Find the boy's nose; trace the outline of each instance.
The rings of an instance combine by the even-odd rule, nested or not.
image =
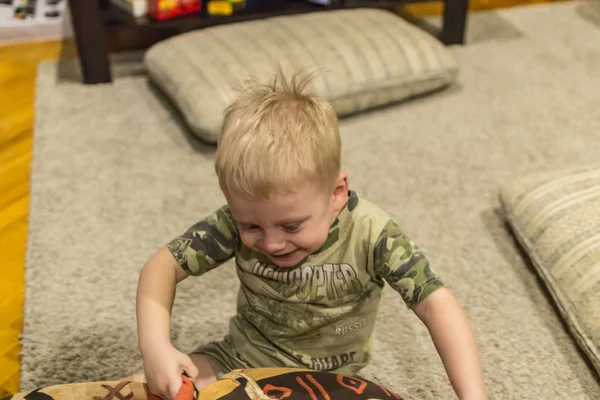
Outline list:
[[[262,241],[262,247],[265,252],[273,255],[277,255],[277,253],[282,251],[285,249],[286,245],[284,238],[279,235],[273,235],[271,236],[265,236]]]

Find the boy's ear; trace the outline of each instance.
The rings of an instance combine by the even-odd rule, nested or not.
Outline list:
[[[340,172],[336,180],[332,197],[333,203],[333,207],[335,212],[339,212],[345,205],[348,199],[348,189],[349,191],[348,175],[344,172]]]

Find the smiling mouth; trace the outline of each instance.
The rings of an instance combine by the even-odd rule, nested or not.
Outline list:
[[[282,255],[269,255],[273,258],[276,259],[284,259],[296,253],[298,251],[296,250],[293,251]]]

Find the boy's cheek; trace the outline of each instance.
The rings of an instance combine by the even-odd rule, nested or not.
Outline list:
[[[240,237],[242,241],[246,246],[250,248],[254,248],[256,243],[256,235],[244,233],[242,233],[241,232]]]
[[[324,232],[322,230],[316,231],[303,233],[303,235],[297,240],[296,245],[299,247],[310,250],[312,252],[317,250],[324,244],[327,239],[328,235],[328,230]]]

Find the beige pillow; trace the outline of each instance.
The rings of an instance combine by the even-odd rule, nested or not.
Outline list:
[[[215,143],[218,138],[223,111],[237,97],[236,89],[249,78],[261,82],[268,80],[276,71],[278,66],[316,70],[320,73],[311,87],[329,100],[340,117],[356,112],[402,100],[448,86],[457,75],[457,63],[446,47],[431,35],[405,21],[390,11],[374,9],[350,9],[308,13],[216,26],[182,34],[156,44],[145,53],[145,64],[150,77],[177,106],[194,134],[209,143]]]
[[[600,165],[572,170],[526,176],[502,186],[500,198],[508,221],[515,235],[530,257],[540,277],[545,283],[577,342],[600,374]]]

